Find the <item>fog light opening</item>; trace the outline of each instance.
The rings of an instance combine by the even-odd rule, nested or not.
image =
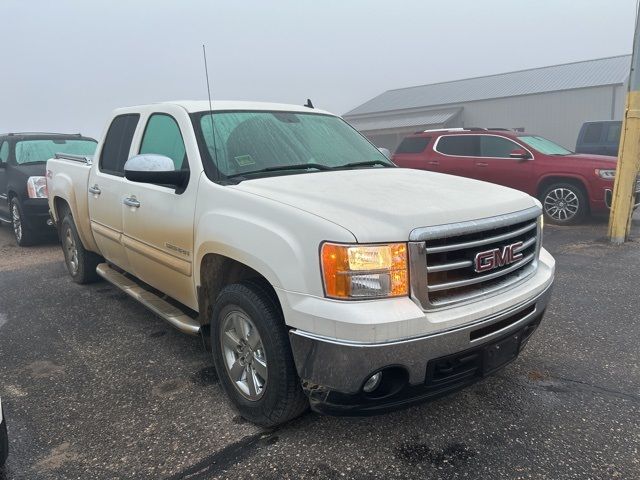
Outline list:
[[[377,372],[369,377],[366,381],[363,386],[363,391],[366,393],[371,393],[375,391],[379,386],[381,382],[382,378],[382,372]]]

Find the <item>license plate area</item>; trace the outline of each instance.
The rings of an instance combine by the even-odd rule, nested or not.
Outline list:
[[[519,352],[522,335],[522,331],[518,331],[499,341],[483,348],[483,367],[482,371],[483,375],[488,375],[504,366],[516,358]]]

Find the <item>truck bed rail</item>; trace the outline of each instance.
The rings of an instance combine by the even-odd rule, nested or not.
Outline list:
[[[54,158],[57,159],[62,159],[69,160],[82,163],[88,165],[92,165],[92,156],[77,155],[65,153],[55,153]]]

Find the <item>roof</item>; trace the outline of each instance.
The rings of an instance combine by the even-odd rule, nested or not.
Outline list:
[[[446,123],[462,111],[462,107],[448,109],[432,110],[424,112],[378,117],[359,119],[351,119],[350,124],[360,131],[377,130],[395,128],[441,125]]]
[[[331,114],[328,112],[315,108],[311,108],[300,105],[246,101],[226,101],[216,100],[211,102],[211,109],[215,111],[218,110],[247,110],[282,111],[312,113]],[[210,107],[208,100],[177,100],[175,101],[158,102],[160,104],[177,105],[183,108],[190,113],[209,111]],[[126,107],[128,109],[134,109],[142,107],[147,107],[158,104],[158,103],[149,105],[141,105]]]
[[[631,55],[618,56],[524,70],[474,78],[389,90],[348,112],[344,116],[360,115],[413,108],[427,107],[482,100],[598,86],[624,84],[630,71]]]

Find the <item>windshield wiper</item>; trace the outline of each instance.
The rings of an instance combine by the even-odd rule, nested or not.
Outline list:
[[[246,172],[232,174],[225,177],[231,178],[262,173],[275,171],[294,170],[304,170],[308,169],[325,170],[332,170],[332,167],[320,164],[314,163],[306,163],[302,164],[284,165],[268,167],[262,169]]]
[[[349,163],[335,167],[335,169],[342,169],[354,167],[365,166],[370,166],[381,165],[387,167],[392,167],[396,166],[390,163],[380,160],[372,160],[370,161],[366,161]]]

